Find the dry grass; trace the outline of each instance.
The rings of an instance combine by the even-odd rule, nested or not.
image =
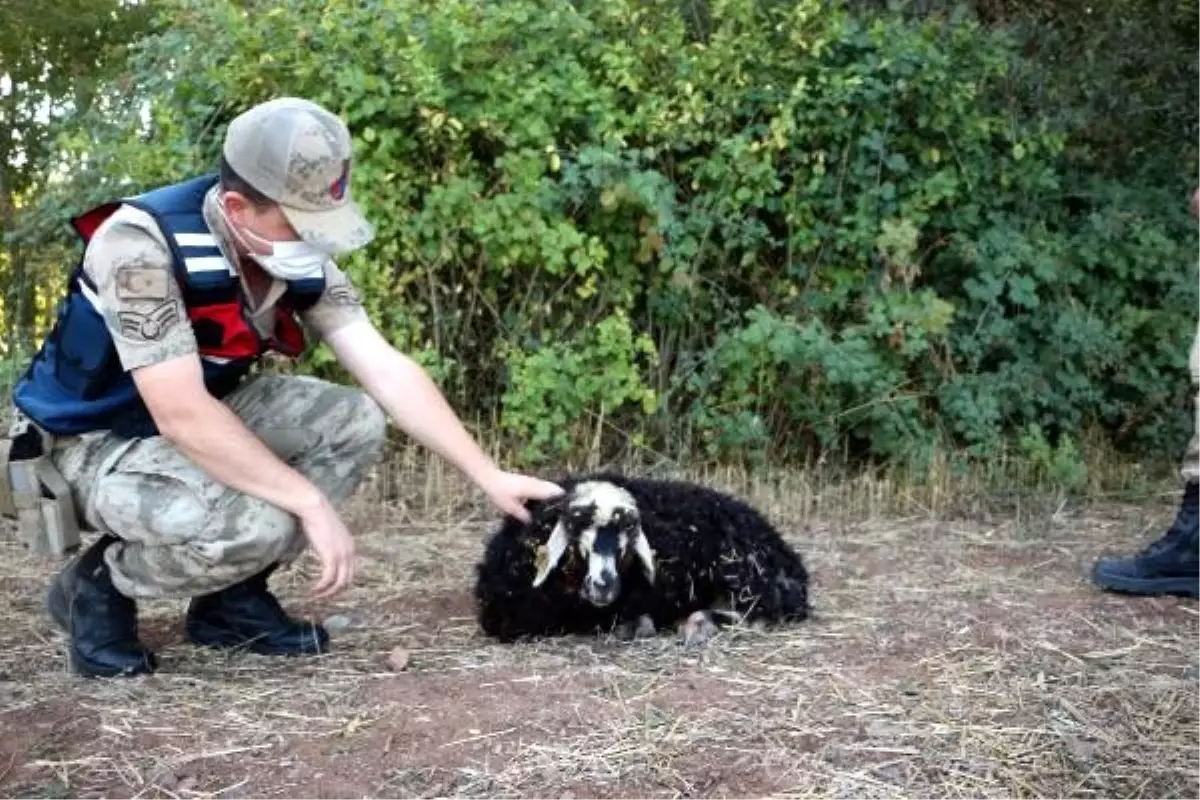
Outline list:
[[[600,637],[503,647],[480,638],[471,617],[470,575],[492,517],[476,496],[441,470],[415,474],[401,463],[364,490],[351,509],[365,561],[358,585],[334,602],[316,608],[303,596],[314,569],[309,560],[275,584],[292,608],[316,615],[344,614],[354,623],[326,658],[292,662],[197,651],[180,636],[181,603],[151,603],[142,609],[146,639],[158,649],[164,666],[153,678],[114,682],[78,680],[66,671],[63,641],[40,610],[52,562],[27,556],[7,533],[0,540],[0,792],[8,796],[269,797],[523,796],[1196,797],[1198,792],[1197,606],[1192,600],[1109,596],[1091,589],[1086,572],[1097,555],[1130,550],[1158,534],[1173,512],[1171,499],[1146,507],[1108,505],[1070,510],[1055,500],[1000,513],[979,507],[964,515],[949,486],[912,491],[876,482],[834,485],[806,475],[743,476],[711,472],[705,480],[736,489],[768,511],[805,555],[814,573],[814,619],[791,629],[727,631],[702,648],[684,648],[670,635],[629,644]],[[406,672],[389,671],[385,656],[398,645],[411,651]]]

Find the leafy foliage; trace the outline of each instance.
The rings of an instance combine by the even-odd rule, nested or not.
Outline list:
[[[312,98],[344,116],[356,138],[354,190],[381,233],[372,246],[345,262],[378,325],[395,344],[419,355],[464,413],[495,414],[527,462],[559,458],[585,447],[645,446],[697,457],[784,460],[834,452],[919,466],[945,445],[985,459],[1011,444],[1067,475],[1081,428],[1101,427],[1117,447],[1176,455],[1189,431],[1186,353],[1196,327],[1195,233],[1186,215],[1186,166],[1195,174],[1194,134],[1157,131],[1158,151],[1139,151],[1145,169],[1120,169],[1129,140],[1093,132],[1118,121],[1064,66],[1049,70],[1025,54],[1033,39],[1077,43],[1087,36],[1015,3],[1017,22],[984,24],[970,13],[902,13],[869,4],[719,0],[706,4],[620,0],[605,3],[364,0],[252,2],[164,0],[156,32],[141,42],[122,96],[130,113],[85,119],[60,144],[76,180],[24,222],[31,238],[45,241],[48,220],[112,193],[179,179],[214,165],[225,123],[253,103],[284,93]],[[333,368],[323,349],[306,366],[320,373]],[[1196,117],[1194,91],[1178,102]]]
[[[39,320],[44,320],[60,289],[62,248],[44,246],[44,228],[28,229],[37,219],[18,222],[19,211],[46,185],[55,168],[55,136],[61,120],[90,110],[121,60],[124,45],[143,31],[150,17],[146,3],[131,4],[113,0],[58,0],[50,4],[26,0],[0,0],[0,331],[0,353],[14,358],[30,345]]]

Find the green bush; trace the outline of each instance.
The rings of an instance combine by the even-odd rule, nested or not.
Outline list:
[[[1031,108],[1020,80],[1033,73],[1015,32],[934,14],[923,18],[817,2],[712,1],[699,16],[677,2],[333,0],[256,3],[162,0],[160,30],[142,42],[121,96],[130,113],[80,121],[62,143],[75,177],[26,222],[44,238],[46,216],[128,187],[145,187],[212,168],[226,122],[254,102],[282,94],[308,96],[344,116],[355,135],[354,193],[380,228],[376,242],[345,262],[385,335],[424,360],[463,415],[494,416],[528,464],[598,445],[606,452],[634,443],[683,456],[784,461],[833,451],[920,466],[941,446],[986,459],[1009,445],[1070,448],[1084,426],[1100,427],[1131,452],[1177,454],[1188,433],[1186,354],[1196,325],[1195,233],[1186,216],[1187,181],[1122,183],[1107,173],[1079,171],[1076,119]],[[318,373],[332,368],[323,350],[305,365]],[[150,104],[150,126],[138,123],[139,98]]]

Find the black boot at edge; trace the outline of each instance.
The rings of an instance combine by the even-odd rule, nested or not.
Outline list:
[[[189,639],[199,645],[221,648],[242,648],[260,655],[316,655],[328,651],[329,635],[322,626],[313,622],[296,620],[288,616],[267,586],[267,580],[276,567],[274,565],[248,579],[223,590],[193,599],[188,610],[186,628]]]
[[[1185,488],[1183,499],[1174,522],[1164,535],[1137,554],[1126,558],[1101,559],[1095,564],[1092,577],[1094,582],[1103,589],[1130,594],[1151,595],[1167,594],[1197,597],[1200,592],[1200,496],[1198,482],[1189,482]]]
[[[158,666],[156,656],[139,642],[137,627],[137,607],[135,601],[119,593],[113,585],[103,556],[104,550],[119,539],[110,535],[104,535],[63,569],[55,578],[48,593],[47,610],[51,617],[70,637],[69,651],[71,664],[75,671],[87,677],[134,676],[153,672]]]

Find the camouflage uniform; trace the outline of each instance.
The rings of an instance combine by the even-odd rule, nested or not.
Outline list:
[[[113,534],[122,539],[104,552],[115,586],[127,597],[185,598],[218,590],[259,572],[272,562],[292,560],[305,543],[294,516],[259,499],[230,490],[212,478],[162,436],[129,440],[104,431],[57,439],[52,459],[70,486],[83,522],[94,530]],[[359,390],[304,377],[262,375],[247,381],[224,401],[273,452],[311,480],[335,503],[346,497],[380,453],[385,431],[385,416],[372,399]],[[169,250],[152,217],[127,205],[103,223],[85,253],[84,269],[94,282],[117,353],[125,369],[144,367],[197,352],[197,343],[172,272]],[[327,291],[301,318],[319,337],[367,316],[345,274],[331,262],[326,265]],[[273,280],[251,313],[252,320],[265,336],[274,319],[274,304],[285,289],[282,281]],[[235,258],[226,227],[216,209],[215,189],[205,198],[205,216],[227,258]],[[255,295],[242,279],[249,298]]]

